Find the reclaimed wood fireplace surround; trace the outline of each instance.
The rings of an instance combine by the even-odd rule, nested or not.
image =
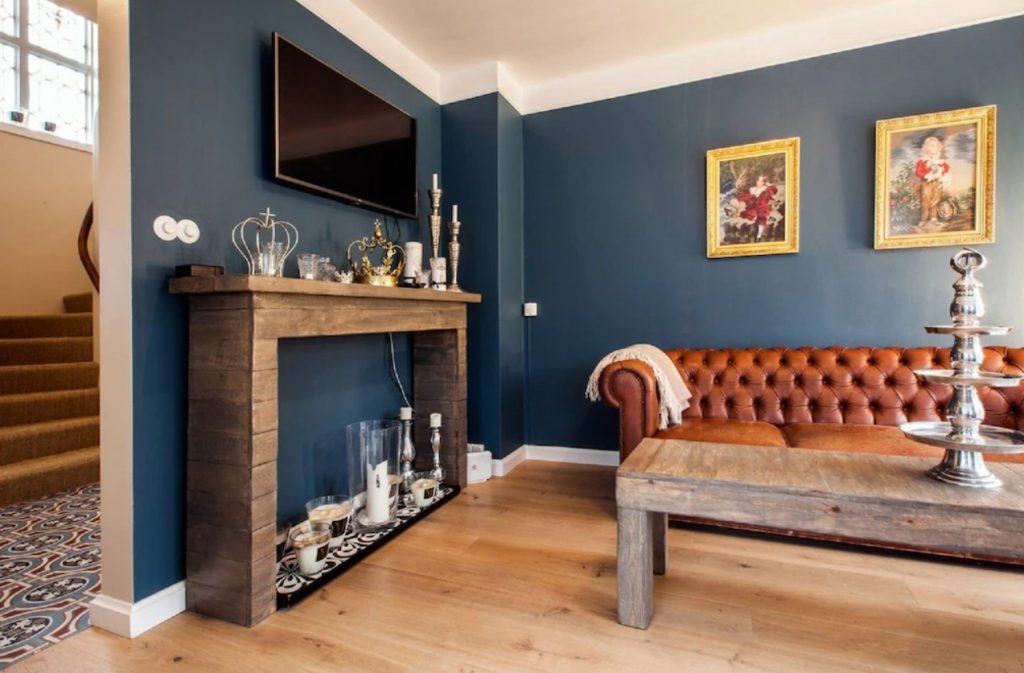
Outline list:
[[[425,469],[430,463],[429,451],[424,450],[430,412],[442,413],[442,462],[450,483],[465,486],[467,438],[466,317],[468,303],[480,303],[481,295],[241,275],[171,279],[170,292],[189,297],[189,341],[186,596],[189,610],[247,626],[255,625],[275,611],[278,426],[278,339],[397,332],[413,332],[413,384],[419,469]]]

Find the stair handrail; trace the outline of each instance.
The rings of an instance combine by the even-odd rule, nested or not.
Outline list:
[[[89,251],[88,244],[89,237],[92,229],[94,219],[93,214],[94,208],[94,204],[90,203],[82,222],[78,237],[78,250],[80,259],[85,270],[97,292],[99,291],[99,272],[92,259]]]

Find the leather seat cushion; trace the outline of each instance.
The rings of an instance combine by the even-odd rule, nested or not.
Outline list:
[[[790,447],[826,450],[910,456],[941,457],[945,451],[908,439],[897,427],[875,425],[833,424],[815,423],[795,423],[783,427],[782,431]]]
[[[660,431],[654,436],[660,439],[679,439],[693,441],[767,446],[786,447],[786,440],[779,428],[769,423],[760,421],[743,421],[723,419],[684,419],[682,423]]]

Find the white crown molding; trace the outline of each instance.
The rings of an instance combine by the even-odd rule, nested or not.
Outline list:
[[[103,594],[94,599],[90,604],[90,616],[92,625],[126,638],[134,638],[185,610],[186,606],[185,581],[180,581],[140,601],[132,603],[113,598]]]
[[[676,52],[662,56],[538,83],[525,88],[523,115],[597,101],[760,68],[909,38],[1007,18],[1024,13],[1024,0],[908,0],[897,5],[869,6],[851,14],[814,20]]]
[[[865,6],[851,13],[806,21],[646,59],[522,86],[503,63],[494,60],[449,73],[439,73],[349,0],[296,0],[437,103],[446,104],[497,92],[523,115],[607,99],[924,35],[1016,16],[1024,13],[1024,0],[904,0],[896,4]]]
[[[440,101],[441,77],[433,68],[349,0],[296,0],[302,5],[430,98],[435,101]]]
[[[499,62],[486,62],[466,69],[444,75],[441,79],[441,94],[439,102],[443,105],[497,92],[501,94],[516,110],[523,113],[523,89],[503,64]]]

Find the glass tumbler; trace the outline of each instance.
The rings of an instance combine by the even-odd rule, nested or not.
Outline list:
[[[299,255],[297,259],[299,271],[299,276],[304,279],[315,280],[318,276],[320,255],[312,253],[304,253]]]
[[[258,271],[258,275],[269,276],[282,276],[285,248],[285,242],[272,241],[264,243],[260,248]]]
[[[386,527],[393,523],[397,517],[399,487],[401,483],[400,470],[400,451],[401,423],[396,420],[369,420],[351,424],[346,427],[350,492],[361,495],[362,507],[358,508],[355,521],[360,529],[374,529]]]

